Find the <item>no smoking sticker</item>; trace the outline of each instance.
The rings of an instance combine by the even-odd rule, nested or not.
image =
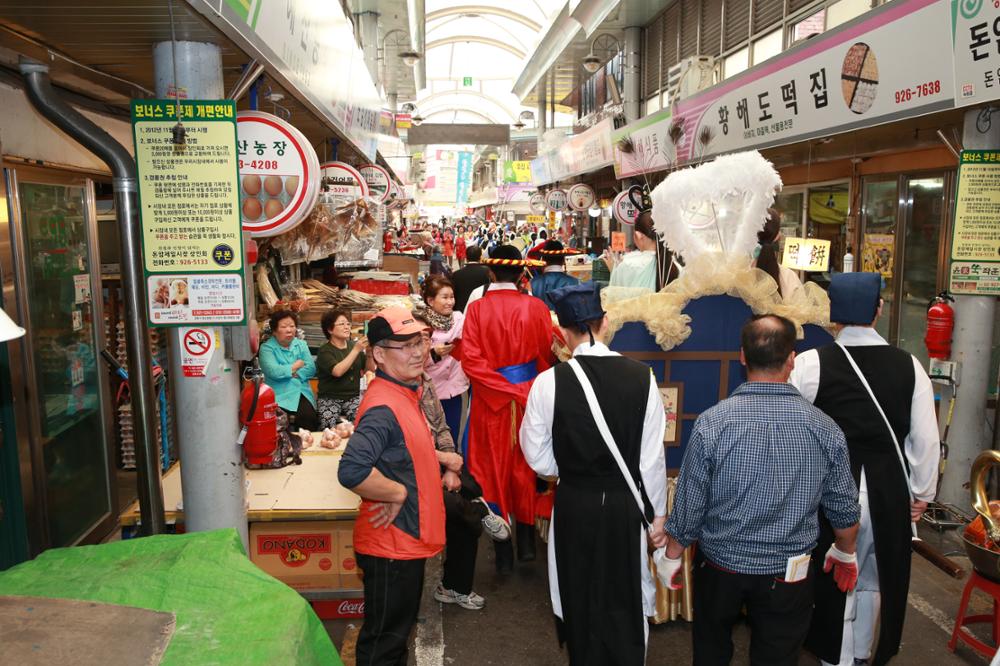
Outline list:
[[[181,340],[182,370],[185,377],[204,377],[213,354],[214,350],[218,345],[215,330],[206,328],[181,328]]]

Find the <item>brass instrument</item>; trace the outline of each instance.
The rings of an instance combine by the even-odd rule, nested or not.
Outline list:
[[[970,491],[972,498],[973,507],[982,518],[988,539],[996,543],[1000,543],[1000,522],[991,515],[985,484],[986,474],[992,465],[1000,465],[1000,451],[988,450],[979,454],[972,466],[970,477]],[[993,581],[1000,581],[1000,553],[971,542],[968,537],[962,537],[968,555],[977,572]]]

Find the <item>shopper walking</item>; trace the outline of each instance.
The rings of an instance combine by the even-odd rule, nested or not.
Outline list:
[[[441,401],[452,436],[459,445],[463,456],[467,456],[467,421],[469,405],[469,382],[458,359],[464,324],[464,313],[455,311],[454,289],[451,281],[442,276],[430,276],[425,281],[422,292],[423,299],[427,307],[426,316],[431,328],[431,346],[426,370],[434,383],[436,392]]]
[[[649,367],[610,351],[603,341],[609,327],[596,285],[584,284],[556,290],[549,293],[573,360],[542,372],[531,387],[519,438],[527,462],[538,475],[559,477],[548,541],[549,585],[561,643],[566,641],[571,664],[644,664],[648,631],[647,616],[655,615],[655,586],[646,560],[648,520],[653,545],[659,548],[666,544],[666,473],[663,440],[666,419],[659,391]],[[634,484],[645,498],[641,512],[612,451],[618,451]],[[601,431],[606,422],[609,440]]]
[[[449,271],[454,270],[454,261],[455,247],[454,232],[452,228],[450,228],[445,231],[442,242],[442,247],[446,265],[448,267]]]
[[[463,268],[465,266],[467,253],[466,240],[464,231],[459,231],[455,243],[455,251],[459,269]]]
[[[497,281],[488,286],[483,297],[470,305],[466,313],[463,334],[462,367],[472,386],[468,464],[473,475],[482,486],[485,498],[498,507],[501,517],[514,516],[517,522],[516,535],[519,561],[532,561],[535,557],[534,530],[536,491],[536,476],[526,462],[518,444],[518,431],[531,384],[538,372],[546,369],[553,364],[551,318],[548,310],[540,300],[520,293],[516,285],[527,263],[514,246],[500,246],[488,261]],[[497,570],[506,573],[513,569],[513,550],[509,542],[495,544]]]
[[[369,322],[368,335],[378,370],[361,403],[356,430],[347,444],[338,468],[339,483],[362,497],[353,535],[357,562],[363,572],[365,617],[357,642],[357,664],[365,666],[406,664],[407,642],[419,609],[426,559],[440,552],[445,542],[445,517],[441,478],[434,442],[418,398],[425,357],[425,344],[420,334],[426,329],[406,308],[396,306],[382,310]]]
[[[555,290],[579,284],[578,279],[566,273],[565,264],[565,256],[579,254],[578,251],[564,248],[561,242],[554,239],[546,242],[543,248],[539,253],[545,263],[543,271],[531,280],[531,291],[533,295],[541,299],[550,310],[554,309],[552,301],[548,295]]]
[[[363,336],[352,342],[351,319],[349,311],[331,308],[324,313],[321,319],[321,328],[328,341],[318,349],[316,361],[318,380],[318,408],[321,428],[331,428],[341,421],[354,422],[360,399],[360,388],[361,378],[366,369],[368,340]]]
[[[309,380],[316,375],[316,365],[305,341],[297,337],[298,325],[298,315],[288,310],[280,310],[272,313],[269,322],[271,336],[260,346],[258,358],[266,383],[273,389],[278,406],[288,414],[290,425],[297,429],[318,430],[319,424],[314,396]]]
[[[846,595],[823,579],[816,582],[817,603],[806,647],[826,663],[852,665],[858,661],[883,664],[898,652],[905,618],[910,572],[912,529],[936,493],[940,445],[932,385],[919,361],[909,353],[888,344],[874,329],[882,310],[879,273],[835,273],[829,287],[831,321],[839,328],[835,344],[803,353],[796,361],[791,381],[807,399],[832,418],[846,434],[853,479],[860,493],[861,523],[858,541],[859,583],[854,595]],[[829,530],[823,530],[817,552],[830,542]],[[879,627],[877,649],[872,657],[875,625]]]
[[[465,266],[454,273],[451,277],[455,294],[455,304],[454,309],[463,312],[465,311],[471,294],[476,288],[489,284],[491,280],[490,269],[481,263],[482,249],[477,245],[470,245],[467,251],[467,262]]]
[[[666,525],[669,541],[663,574],[669,581],[680,568],[683,549],[697,540],[699,553],[695,564],[693,645],[695,665],[729,664],[733,654],[731,631],[745,605],[751,629],[750,663],[794,666],[809,627],[814,588],[809,576],[825,578],[846,592],[852,589],[857,578],[855,547],[859,509],[844,436],[833,420],[808,403],[787,381],[794,364],[795,327],[789,320],[771,315],[753,317],[742,329],[740,360],[746,366],[748,380],[727,399],[701,414],[694,424],[680,472],[674,506]],[[824,555],[823,573],[809,570],[810,555],[816,545],[819,531],[817,512],[821,505],[836,538]]]

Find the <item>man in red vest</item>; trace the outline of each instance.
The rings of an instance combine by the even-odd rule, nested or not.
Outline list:
[[[445,514],[440,470],[432,435],[419,403],[421,378],[424,368],[424,344],[420,334],[427,328],[405,308],[397,306],[382,310],[369,322],[368,337],[378,370],[376,378],[370,383],[358,410],[356,428],[343,454],[338,471],[339,482],[363,498],[354,530],[354,551],[364,575],[365,619],[357,640],[357,664],[376,665],[406,663],[408,638],[417,616],[423,584],[425,560],[441,552],[445,541]]]

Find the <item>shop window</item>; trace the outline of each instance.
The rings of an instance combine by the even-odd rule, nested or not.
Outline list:
[[[823,33],[826,28],[826,19],[827,9],[820,9],[820,10],[802,20],[795,23],[791,29],[791,40],[794,45],[813,36]]]
[[[807,212],[807,237],[831,241],[830,252],[829,273],[843,271],[843,258],[847,248],[846,224],[849,211],[849,186],[846,182],[808,189]],[[826,281],[828,276],[815,276],[819,282]]]
[[[781,214],[781,238],[779,242],[779,257],[783,255],[785,239],[789,237],[801,237],[803,232],[802,221],[804,194],[799,192],[797,193],[785,193],[776,195],[774,206]]]
[[[890,327],[890,315],[893,303],[893,287],[895,258],[895,245],[896,223],[898,208],[897,179],[877,181],[865,180],[863,191],[862,216],[863,222],[863,233],[857,270],[869,272],[880,272],[883,278],[882,296],[884,303],[884,316],[879,319],[876,329],[885,339],[891,342]]]
[[[756,65],[768,59],[781,53],[783,46],[783,41],[782,30],[778,29],[753,42],[753,49],[752,64]]]
[[[723,70],[724,77],[728,78],[748,69],[749,65],[749,48],[745,47],[725,58]]]
[[[831,29],[856,17],[870,10],[872,6],[872,0],[841,0],[829,6],[827,10],[827,29]]]

